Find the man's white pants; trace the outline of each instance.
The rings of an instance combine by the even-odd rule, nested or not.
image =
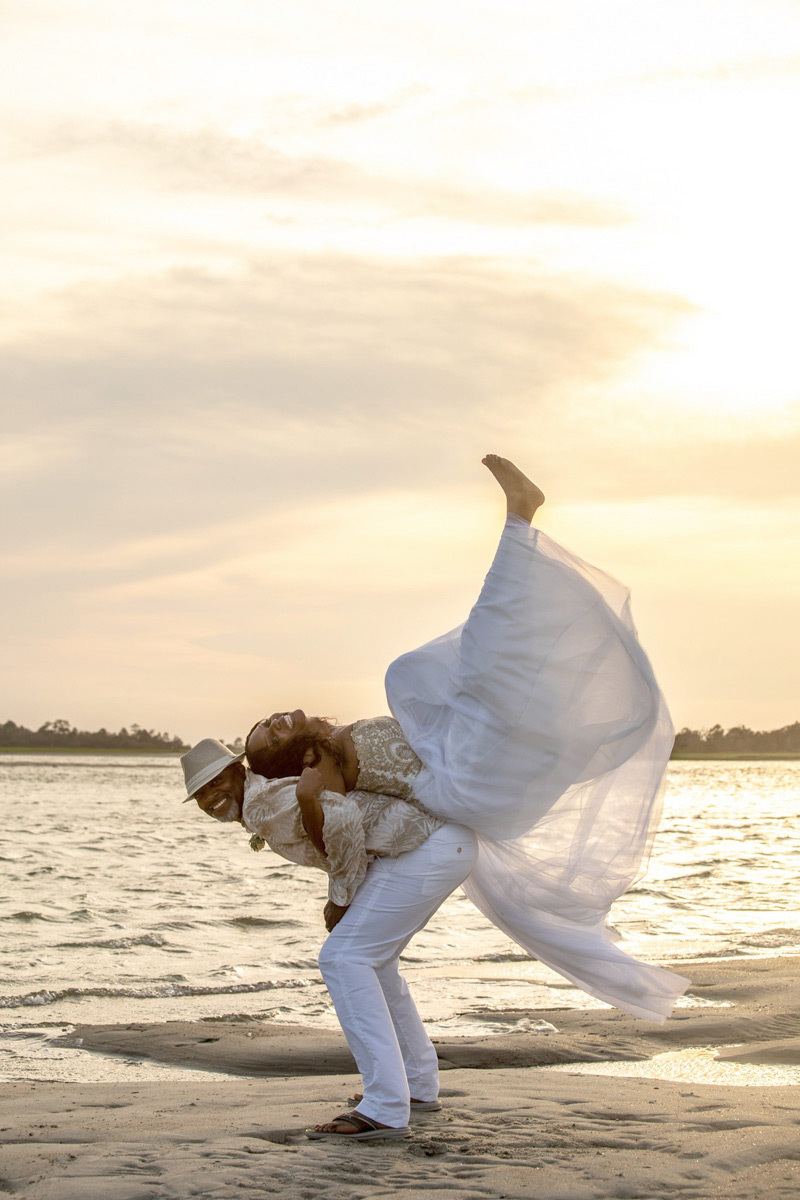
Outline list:
[[[362,1077],[364,1097],[357,1109],[381,1124],[400,1128],[408,1123],[410,1096],[427,1102],[438,1097],[438,1058],[397,965],[399,956],[410,940],[471,871],[477,856],[477,838],[471,830],[450,822],[434,832],[419,848],[394,858],[377,858],[372,864],[347,913],[324,942],[318,963],[346,1038]]]

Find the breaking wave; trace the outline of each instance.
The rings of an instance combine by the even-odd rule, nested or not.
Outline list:
[[[78,1000],[90,998],[126,998],[139,999],[200,996],[253,993],[282,989],[311,987],[315,981],[308,979],[265,980],[250,984],[235,984],[224,986],[202,986],[187,984],[164,984],[147,987],[124,987],[68,988],[61,990],[42,990],[19,996],[0,996],[0,1010],[20,1007],[40,1007],[58,1003],[64,1000]]]
[[[141,945],[159,947],[166,945],[166,939],[158,934],[142,934],[144,935],[98,940],[72,941],[58,943],[59,948],[77,948],[81,949],[90,948],[125,949]]]

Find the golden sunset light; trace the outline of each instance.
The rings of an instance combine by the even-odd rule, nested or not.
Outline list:
[[[800,908],[800,357],[798,353],[800,1],[768,0],[8,0],[0,10],[0,227],[4,650],[0,664],[0,860],[6,885],[0,903],[0,1192],[60,1200],[267,1196],[291,1200],[418,1200],[423,1197],[749,1197],[776,1200],[799,1196]]]
[[[775,727],[796,721],[800,376],[796,349],[799,191],[793,146],[800,76],[800,8],[788,2],[562,3],[250,4],[141,3],[128,13],[97,0],[57,4],[36,0],[4,6],[3,302],[6,631],[3,679],[9,718],[32,727],[61,715],[85,729],[141,722],[195,739],[209,733],[233,739],[261,712],[298,704],[342,718],[384,708],[382,676],[390,658],[462,620],[488,566],[502,510],[479,459],[489,449],[515,458],[546,490],[541,527],[632,587],[636,618],[678,725]]]

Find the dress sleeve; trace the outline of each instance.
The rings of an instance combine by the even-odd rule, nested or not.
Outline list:
[[[244,815],[246,828],[264,838],[274,852],[300,865],[316,867],[329,874],[329,898],[339,906],[347,907],[363,879],[372,856],[367,856],[361,812],[355,801],[346,796],[326,790],[321,793],[320,800],[324,815],[323,832],[327,856],[323,856],[309,839],[302,822],[302,816],[296,796],[297,778],[275,781],[254,775],[248,780],[245,797]]]
[[[328,870],[327,862],[309,839],[302,824],[302,817],[295,793],[297,778],[275,781],[252,774],[247,780],[243,815],[247,829],[263,838],[274,852],[285,858],[298,864]]]

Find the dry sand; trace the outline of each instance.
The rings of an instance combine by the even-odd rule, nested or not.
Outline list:
[[[440,1042],[443,1112],[416,1116],[410,1140],[364,1143],[309,1142],[302,1129],[343,1110],[357,1080],[344,1042],[333,1035],[242,1021],[79,1027],[67,1042],[95,1050],[198,1068],[196,1082],[112,1084],[14,1083],[0,1085],[0,1192],[39,1200],[172,1200],[281,1195],[288,1200],[446,1197],[451,1200],[536,1196],[542,1200],[594,1200],[601,1197],[789,1198],[800,1197],[800,1086],[763,1086],[773,1069],[800,1065],[800,958],[675,964],[693,979],[691,994],[731,1006],[689,1008],[660,1028],[609,1010],[582,1012],[560,1009],[533,1014],[552,1023],[557,1031]],[[696,1068],[693,1080],[586,1074],[584,1064],[618,1060],[621,1070],[659,1070],[645,1063],[654,1055],[710,1047],[719,1049],[723,1077],[749,1084],[721,1083]],[[203,1069],[237,1074],[226,1083],[203,1074]]]

